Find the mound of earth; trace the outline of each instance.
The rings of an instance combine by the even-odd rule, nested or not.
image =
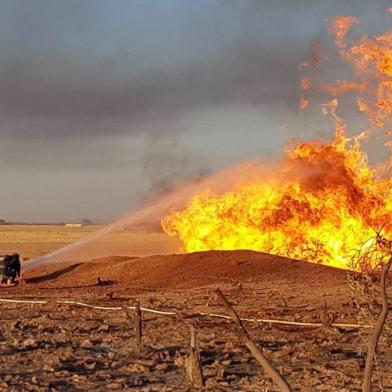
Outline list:
[[[102,258],[83,263],[64,265],[53,264],[40,267],[27,272],[24,277],[27,284],[32,285],[58,287],[71,287],[95,284],[98,278],[103,282],[111,282],[124,291],[133,290],[138,288],[171,289],[178,289],[193,288],[220,282],[231,283],[250,281],[272,281],[279,285],[286,285],[290,282],[301,282],[309,284],[316,282],[328,282],[328,288],[333,284],[342,284],[346,276],[344,271],[324,266],[253,251],[238,250],[236,251],[212,251],[160,256],[153,256],[140,258],[115,256]]]

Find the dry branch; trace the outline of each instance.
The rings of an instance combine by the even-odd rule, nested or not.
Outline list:
[[[135,310],[135,332],[136,346],[139,353],[141,352],[142,348],[142,314],[139,300],[137,300]]]
[[[223,294],[219,289],[216,289],[215,292],[219,299],[222,303],[228,313],[240,330],[240,333],[245,345],[262,367],[277,385],[281,391],[287,392],[291,392],[291,388],[281,374],[274,368],[266,357],[250,336],[248,332],[244,326],[240,318],[232,306],[227,300]]]
[[[386,279],[392,263],[392,256],[388,262],[384,265],[380,281],[380,292],[382,303],[382,309],[380,313],[375,326],[374,331],[368,343],[365,369],[363,381],[362,392],[371,392],[371,380],[372,376],[373,368],[378,342],[384,326],[388,313],[389,308],[386,290]]]
[[[196,336],[196,332],[195,328],[191,325],[190,329],[191,335],[190,349],[188,361],[187,366],[187,372],[191,387],[196,388],[202,388],[204,384],[203,380],[203,376],[200,359],[200,355],[197,349]]]

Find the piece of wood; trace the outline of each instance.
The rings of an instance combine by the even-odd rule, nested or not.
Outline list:
[[[239,331],[245,345],[262,367],[269,376],[276,384],[281,391],[286,392],[291,392],[291,388],[282,375],[276,370],[265,356],[261,350],[253,340],[244,326],[240,318],[232,306],[228,301],[220,290],[216,288],[215,292],[218,298],[221,302],[230,316],[238,327],[239,327]]]
[[[139,300],[136,301],[135,312],[135,334],[136,346],[139,353],[142,351],[143,346],[142,339],[143,331],[142,318],[142,314]]]
[[[329,309],[326,302],[325,301],[322,311],[321,315],[322,327],[325,328],[329,328],[333,327],[335,318],[333,313],[329,311]]]
[[[392,256],[388,262],[384,265],[380,281],[380,293],[382,304],[382,309],[380,313],[372,335],[368,343],[366,361],[362,389],[363,392],[371,392],[371,381],[375,356],[378,343],[381,334],[387,317],[389,308],[386,290],[386,279],[392,263]]]
[[[191,335],[190,348],[189,353],[189,357],[187,363],[187,373],[190,384],[192,388],[202,388],[204,384],[203,377],[202,369],[200,359],[200,355],[197,349],[196,332],[195,328],[191,325],[190,329]]]

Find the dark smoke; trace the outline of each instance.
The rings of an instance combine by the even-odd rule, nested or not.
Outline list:
[[[197,181],[202,179],[211,174],[212,170],[208,168],[206,161],[179,144],[178,136],[170,135],[165,138],[160,138],[153,136],[148,140],[143,159],[143,170],[144,176],[149,180],[149,187],[146,197],[154,197],[169,192],[174,188],[180,184],[192,180]]]

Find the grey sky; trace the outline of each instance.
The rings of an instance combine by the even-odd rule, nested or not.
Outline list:
[[[1,0],[0,5],[0,171],[2,182],[0,190],[0,217],[17,220],[73,220],[85,217],[103,220],[131,209],[151,190],[213,170],[243,159],[258,157],[273,157],[290,137],[309,137],[326,131],[328,125],[320,125],[314,117],[298,113],[299,81],[298,66],[308,54],[311,41],[322,37],[327,40],[326,23],[331,17],[343,14],[361,17],[365,32],[376,33],[387,27],[386,11],[391,1],[317,0],[154,0]],[[288,127],[280,129],[284,122]]]

